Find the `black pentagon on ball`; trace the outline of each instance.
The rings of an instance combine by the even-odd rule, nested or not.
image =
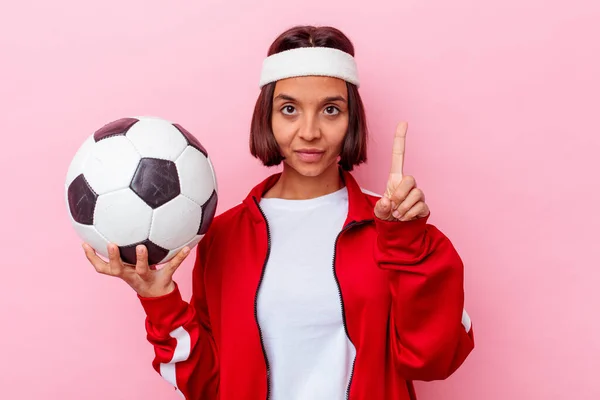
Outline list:
[[[173,126],[179,130],[183,135],[187,141],[188,145],[189,145],[195,148],[205,155],[205,157],[208,157],[208,154],[206,150],[202,145],[197,138],[184,128],[180,125],[174,122]]]
[[[202,216],[201,221],[198,232],[198,235],[203,235],[207,232],[212,220],[214,217],[216,210],[218,201],[218,197],[216,191],[213,192],[210,197],[207,201],[202,207]]]
[[[130,187],[144,202],[154,209],[164,204],[178,196],[180,192],[179,178],[176,165],[174,162],[168,160],[152,158],[142,158],[139,163],[131,182]]]
[[[70,212],[74,220],[80,224],[91,225],[93,224],[94,210],[98,196],[88,183],[83,174],[80,174],[72,181],[68,188],[68,195],[67,195]]]
[[[111,122],[105,125],[94,133],[94,138],[95,142],[114,136],[119,135],[125,135],[132,126],[140,120],[133,118],[122,118]]]
[[[136,248],[139,244],[146,246],[147,250],[148,258],[148,264],[152,266],[157,264],[166,257],[169,252],[169,250],[163,248],[155,244],[149,240],[145,240],[145,241],[129,245],[123,246],[119,246],[120,256],[123,262],[133,265],[137,263]]]

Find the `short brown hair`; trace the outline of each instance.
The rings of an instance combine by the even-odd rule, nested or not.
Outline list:
[[[250,141],[250,151],[253,156],[261,160],[265,166],[272,166],[279,165],[283,160],[279,147],[274,137],[271,124],[273,97],[276,82],[263,86],[256,102],[251,122]],[[301,47],[328,47],[337,49],[354,56],[354,46],[347,36],[334,27],[296,26],[284,32],[276,38],[269,48],[267,55],[275,54],[283,51]],[[364,107],[357,87],[347,81],[349,116],[348,127],[341,152],[340,166],[347,171],[352,171],[353,167],[365,162],[367,158],[367,141],[368,133]]]

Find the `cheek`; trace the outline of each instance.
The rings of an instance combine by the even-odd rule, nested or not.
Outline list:
[[[273,116],[271,122],[272,129],[275,139],[279,146],[283,149],[289,146],[293,135],[293,131],[290,126],[286,121],[279,117]]]
[[[348,120],[346,117],[345,119],[341,119],[337,121],[331,128],[331,143],[337,148],[341,149],[343,143],[347,132],[348,126]]]

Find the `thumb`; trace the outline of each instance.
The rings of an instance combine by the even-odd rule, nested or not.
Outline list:
[[[377,202],[375,206],[374,212],[376,217],[383,220],[388,220],[392,212],[392,207],[391,200],[386,196],[382,196]]]
[[[172,277],[175,272],[188,255],[190,252],[190,248],[187,246],[180,251],[179,251],[174,258],[170,260],[164,269],[166,273],[169,277]]]

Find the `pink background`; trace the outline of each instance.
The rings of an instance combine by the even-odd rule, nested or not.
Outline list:
[[[336,1],[216,1],[176,2],[140,0],[89,2],[59,0],[9,2],[0,13],[0,131],[2,135],[0,233],[3,259],[0,283],[0,399],[177,399],[177,395],[150,367],[153,352],[145,340],[142,310],[132,290],[123,282],[96,274],[84,257],[77,237],[68,223],[63,196],[64,175],[72,156],[87,135],[110,120],[129,115],[159,115],[182,123],[206,145],[215,163],[221,192],[220,212],[238,203],[256,181],[271,173],[248,155],[247,136],[261,61],[272,39],[282,30],[296,23],[332,24],[344,30],[355,42],[372,136],[369,164],[355,174],[367,189],[382,192],[389,169],[393,129],[399,120],[409,121],[406,167],[425,191],[432,213],[431,221],[450,236],[466,263],[466,306],[475,324],[476,350],[458,372],[447,381],[417,384],[421,400],[600,399],[600,322],[599,164],[600,70],[600,6],[597,1],[506,0],[493,2],[472,0]],[[190,293],[191,260],[175,274],[187,299]]]

